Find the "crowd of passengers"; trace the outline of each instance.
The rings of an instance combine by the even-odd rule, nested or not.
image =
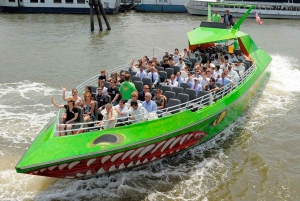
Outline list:
[[[120,76],[116,71],[109,76],[107,71],[101,69],[98,81],[98,85],[96,94],[92,94],[89,87],[85,87],[85,91],[82,98],[78,94],[77,89],[72,89],[72,96],[68,97],[65,96],[66,87],[62,87],[63,93],[63,99],[68,104],[62,105],[55,103],[53,98],[51,98],[52,104],[58,108],[66,108],[65,112],[61,117],[59,128],[60,131],[68,130],[72,129],[77,122],[78,116],[78,107],[82,108],[84,112],[83,117],[85,122],[98,122],[94,126],[106,129],[121,125],[129,120],[133,123],[155,118],[161,113],[160,109],[164,109],[168,100],[160,88],[161,85],[166,85],[171,87],[180,87],[182,83],[187,83],[191,89],[195,90],[196,94],[200,91],[208,91],[213,92],[224,86],[237,85],[241,75],[246,71],[243,62],[247,57],[241,53],[237,55],[233,54],[229,54],[225,51],[218,52],[214,54],[210,54],[205,50],[189,51],[185,48],[181,54],[176,47],[173,55],[166,51],[161,62],[155,56],[151,60],[146,56],[135,62],[130,60],[131,71],[136,72],[135,75],[141,78],[150,78],[153,86],[143,85],[143,91],[138,92],[134,83],[131,82],[131,75],[123,71]],[[181,70],[176,73],[171,75],[168,79],[161,80],[157,68],[159,66],[165,69],[174,66],[178,66]],[[184,61],[192,60],[197,61],[192,68],[186,65]],[[98,102],[98,116],[94,117],[95,103]],[[105,87],[105,82],[110,82],[109,88]],[[149,89],[155,89],[155,93]],[[61,135],[67,134],[62,131]]]

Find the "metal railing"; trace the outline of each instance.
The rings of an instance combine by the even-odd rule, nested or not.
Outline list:
[[[243,75],[241,75],[239,80],[237,84],[233,86],[230,84],[222,87],[217,91],[211,92],[206,95],[202,96],[190,101],[162,109],[157,111],[157,118],[174,114],[182,111],[187,110],[197,111],[197,110],[212,104],[217,101],[221,99],[225,96],[229,94],[243,83],[248,79],[250,74],[256,69],[254,64],[250,68],[245,71]],[[103,129],[103,126],[96,126],[94,125],[100,122],[104,123],[101,125],[106,125],[106,122],[111,120],[106,120],[80,123],[72,124],[68,125],[73,125],[79,128],[69,130],[59,131],[60,120],[64,109],[60,109],[57,115],[56,125],[55,136],[60,136],[59,132],[60,133],[73,133],[77,131],[83,132],[87,132],[95,130]],[[78,86],[77,89],[79,91],[83,91],[85,87],[90,85],[95,86],[97,85],[98,75],[96,75]],[[119,122],[119,120],[125,119],[122,117],[115,119],[115,123],[113,127],[135,123],[135,120],[130,120]],[[124,64],[126,65],[119,66],[109,70],[109,74],[115,71],[126,70],[127,72],[130,67],[130,64]],[[147,112],[146,116],[145,121],[155,119],[155,115],[150,115]],[[157,58],[162,58],[162,56],[157,56]]]

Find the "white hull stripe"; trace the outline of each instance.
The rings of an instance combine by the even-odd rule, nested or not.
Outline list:
[[[181,140],[182,137],[178,137],[170,146],[170,150],[171,149],[176,145],[179,140]]]
[[[95,157],[94,159],[90,159],[87,163],[87,166],[89,166],[95,161],[96,161]]]
[[[80,163],[80,161],[77,161],[70,163],[68,167],[70,169],[71,169],[75,166]]]
[[[176,138],[172,138],[170,139],[169,139],[161,150],[161,152],[164,152],[165,150]]]
[[[106,156],[104,156],[101,160],[102,164],[103,164],[112,156],[108,155]]]
[[[105,172],[106,171],[102,168],[100,169],[99,169],[97,173],[100,174]]]
[[[139,157],[140,158],[144,156],[145,154],[155,146],[155,144],[152,144],[148,146],[139,154],[138,158]]]
[[[134,157],[144,149],[145,149],[145,147],[141,147],[136,150],[135,151],[130,157],[130,159],[134,158]]]
[[[128,151],[123,155],[122,160],[126,159],[127,155],[128,156],[136,150],[130,150]]]
[[[180,145],[182,145],[184,141],[185,141],[188,136],[189,135],[185,135],[182,139],[181,138]]]
[[[119,153],[116,154],[112,157],[111,162],[113,162],[125,153],[123,152]]]
[[[58,166],[59,170],[61,170],[70,164],[62,164]]]
[[[160,148],[166,141],[163,141],[159,143],[154,149],[151,153],[152,154]]]
[[[110,167],[109,170],[110,171],[115,171],[116,169],[115,165],[114,165]]]
[[[124,163],[123,163],[117,168],[120,169],[124,169],[125,167]]]
[[[54,169],[58,166],[56,165],[54,166],[52,166],[48,168],[49,170],[53,171],[53,169]]]

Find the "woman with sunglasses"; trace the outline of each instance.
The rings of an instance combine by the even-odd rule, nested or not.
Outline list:
[[[95,102],[92,100],[91,93],[85,93],[84,96],[84,122],[86,122],[90,120],[90,119],[94,120],[94,114]]]
[[[78,108],[75,107],[75,101],[73,97],[69,97],[67,103],[67,105],[60,105],[54,102],[54,98],[51,98],[51,102],[55,107],[60,108],[65,108],[66,110],[66,117],[59,126],[59,131],[70,130],[75,125],[72,125],[77,123],[78,113]],[[66,135],[68,134],[65,132],[60,132],[59,136]]]

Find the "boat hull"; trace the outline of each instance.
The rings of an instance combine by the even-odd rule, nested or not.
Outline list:
[[[90,13],[90,8],[85,8],[65,7],[16,7],[4,6],[0,6],[0,11],[4,12],[13,13],[61,13],[80,14],[85,14]],[[115,7],[117,8],[104,8],[105,13],[108,14],[115,14],[119,12],[119,7]]]
[[[255,96],[265,81],[269,74],[269,68],[266,68],[261,71],[258,69],[254,69],[248,81],[241,85],[239,89],[224,97],[223,99],[212,105],[202,109],[194,113],[201,112],[201,110],[207,110],[211,115],[203,119],[199,115],[199,120],[187,126],[179,128],[156,138],[150,138],[149,140],[140,142],[127,147],[122,147],[117,150],[111,150],[105,153],[94,153],[87,156],[76,156],[62,160],[40,165],[23,168],[16,167],[17,172],[36,175],[60,178],[67,178],[72,179],[77,178],[81,179],[125,169],[136,167],[183,151],[207,141],[214,137],[240,116],[250,102]],[[180,113],[170,116],[173,122],[177,122],[181,115]],[[95,144],[100,150],[105,148],[106,144]],[[143,128],[139,128],[141,132],[146,132]],[[115,130],[108,130],[113,134]],[[94,142],[98,139],[93,139],[92,142]],[[154,120],[153,125],[156,125]],[[177,121],[175,118],[177,114]],[[62,150],[62,152],[67,150]]]
[[[135,7],[136,11],[141,12],[157,12],[174,13],[187,13],[187,10],[184,5],[169,5],[151,4],[136,4]]]

